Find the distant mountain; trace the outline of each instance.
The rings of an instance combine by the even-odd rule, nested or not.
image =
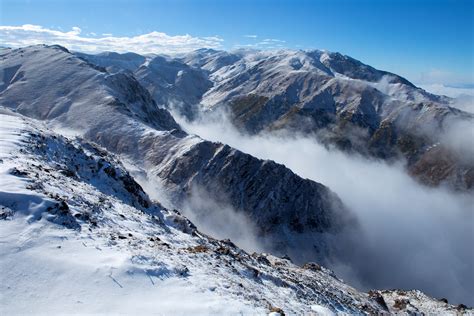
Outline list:
[[[176,109],[191,119],[195,117],[198,109],[195,105],[199,103],[204,93],[212,87],[212,82],[208,80],[207,75],[200,70],[195,69],[177,60],[159,56],[156,56],[138,68],[134,73],[137,79],[150,93],[159,106],[163,107]]]
[[[285,167],[270,161],[263,161],[219,143],[208,142],[181,130],[167,110],[159,108],[148,92],[131,74],[126,72],[110,73],[79,58],[60,47],[41,45],[1,52],[1,66],[6,78],[0,93],[0,105],[32,118],[43,120],[53,128],[69,134],[77,135],[102,146],[111,152],[120,155],[145,172],[148,177],[158,177],[176,207],[181,207],[193,193],[194,187],[212,193],[215,199],[221,200],[237,211],[241,212],[253,222],[261,239],[269,244],[276,254],[288,254],[298,261],[302,261],[302,247],[308,248],[315,259],[323,261],[331,250],[327,243],[346,227],[354,227],[351,216],[337,196],[324,186],[315,182],[301,178]],[[157,56],[150,64],[161,58]]]
[[[423,183],[434,186],[445,184],[460,190],[472,189],[474,184],[474,159],[469,159],[450,147],[450,141],[442,137],[456,125],[474,125],[474,115],[451,108],[455,101],[447,97],[430,94],[397,75],[376,69],[345,55],[324,51],[295,51],[291,50],[269,51],[242,50],[230,52],[202,49],[173,59],[158,57],[159,63],[145,63],[135,70],[136,77],[164,107],[176,109],[189,119],[196,117],[196,113],[222,108],[230,112],[233,122],[244,131],[254,133],[273,131],[282,129],[305,134],[314,133],[319,140],[327,145],[373,157],[389,160],[406,158],[408,171]],[[94,63],[95,57],[83,57]],[[444,172],[434,172],[440,169]]]
[[[79,52],[75,53],[75,55],[81,58],[89,60],[92,63],[96,65],[104,68],[111,73],[118,72],[123,70],[127,70],[133,72],[145,62],[148,58],[144,56],[134,53],[126,53],[122,54],[114,52],[105,52],[95,55],[84,54]]]

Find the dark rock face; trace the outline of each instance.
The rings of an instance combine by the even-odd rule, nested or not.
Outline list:
[[[157,169],[157,175],[166,181],[165,187],[172,188],[175,203],[179,206],[188,200],[195,201],[198,194],[197,200],[211,198],[213,202],[224,208],[230,205],[237,213],[244,214],[254,226],[260,242],[270,251],[279,255],[288,254],[295,262],[303,263],[309,260],[324,262],[336,252],[336,247],[331,246],[336,241],[338,234],[350,229],[358,230],[358,224],[351,216],[337,196],[326,187],[313,181],[301,178],[282,165],[269,161],[260,160],[224,145],[207,142],[201,142],[192,146],[185,152],[169,161],[163,161]],[[205,211],[200,216],[207,216]],[[208,209],[208,216],[213,213]]]
[[[284,166],[273,162],[260,160],[225,145],[218,145],[206,142],[202,142],[194,146],[173,164],[169,164],[164,168],[160,170],[159,176],[182,188],[184,194],[190,193],[193,185],[197,185],[210,192],[215,192],[217,196],[221,196],[235,208],[249,214],[259,228],[261,234],[270,234],[278,226],[288,226],[293,232],[301,233],[309,231],[318,232],[338,231],[340,227],[337,222],[337,215],[326,212],[329,210],[343,212],[343,206],[339,199],[324,186],[310,180],[300,178]],[[197,161],[196,157],[202,158]]]
[[[453,183],[457,185],[455,188],[461,190],[465,188],[472,189],[474,185],[474,163],[471,161],[466,161],[457,157],[448,149],[441,146],[436,146],[425,151],[415,163],[411,165],[409,171],[423,182],[432,186],[437,186],[445,182]]]

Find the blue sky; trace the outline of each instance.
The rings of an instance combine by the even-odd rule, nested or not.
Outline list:
[[[163,41],[163,45],[187,48],[206,46],[228,49],[239,47],[275,48],[282,47],[307,49],[318,48],[341,52],[378,68],[398,73],[417,83],[474,84],[474,1],[470,0],[358,0],[259,0],[230,0],[120,1],[80,1],[0,0],[1,5],[0,26],[21,26],[27,24],[41,26],[42,30],[69,32],[67,36],[85,38],[96,38],[111,37],[108,43],[117,43],[120,37],[132,38],[155,31],[160,33],[146,40]],[[39,33],[31,28],[17,30],[8,29],[9,33],[0,33],[0,40],[10,46],[28,43],[22,36],[26,36],[30,39]],[[59,34],[48,32],[45,41],[55,39]],[[128,42],[131,47],[140,47],[139,41]],[[77,44],[77,39],[71,40],[71,45]],[[187,34],[191,37],[181,37]]]

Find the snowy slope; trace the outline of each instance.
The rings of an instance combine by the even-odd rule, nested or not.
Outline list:
[[[143,64],[149,59],[144,56],[134,53],[124,53],[122,54],[114,52],[104,52],[96,55],[92,55],[76,52],[75,55],[79,57],[89,61],[95,65],[105,68],[109,73],[115,73],[123,70],[127,70],[133,72],[139,68]]]
[[[277,51],[250,51],[246,53],[234,63],[211,73],[211,77],[216,84],[213,90],[207,93],[203,102],[212,106],[226,100],[230,97],[248,92],[271,97],[284,93],[293,92],[296,103],[308,103],[314,96],[317,89],[330,80],[330,84],[351,81],[352,89],[357,89],[351,93],[362,92],[359,90],[371,87],[375,88],[384,94],[400,101],[426,100],[444,102],[450,101],[449,99],[430,94],[416,87],[405,79],[394,74],[379,70],[364,64],[350,57],[341,54],[318,50],[310,51],[281,50]],[[243,78],[247,78],[241,87],[234,85],[235,82],[242,81]],[[256,85],[255,78],[258,77],[261,83]],[[339,105],[344,106],[342,98]],[[191,64],[196,64],[197,60],[193,60]],[[292,85],[295,90],[288,90]]]
[[[200,102],[202,96],[208,89],[212,87],[212,83],[202,71],[191,67],[184,63],[174,59],[157,56],[140,66],[134,73],[137,79],[150,93],[159,106],[169,108],[175,108],[188,118],[193,118],[197,109],[195,105]]]
[[[60,47],[52,47],[39,45],[5,52],[1,56],[1,68],[6,73],[5,86],[0,92],[0,104],[27,116],[43,120],[62,133],[77,135],[97,143],[124,158],[137,169],[143,171],[145,179],[151,179],[151,194],[168,195],[169,207],[183,207],[187,204],[196,204],[194,200],[202,198],[201,190],[211,194],[204,200],[217,199],[218,204],[224,204],[255,226],[255,234],[262,239],[265,249],[277,254],[288,254],[297,261],[309,260],[301,257],[303,247],[308,247],[312,259],[324,260],[332,249],[328,245],[344,228],[357,226],[350,220],[350,215],[336,195],[323,185],[300,177],[284,166],[272,162],[258,159],[222,144],[209,142],[183,132],[166,110],[158,108],[148,92],[129,74],[122,72],[111,74],[86,62]],[[204,208],[202,218],[209,214],[209,208]],[[155,61],[164,62],[163,58]]]
[[[434,313],[473,312],[428,298],[419,292],[386,291],[367,294],[358,292],[335,277],[332,272],[314,263],[299,267],[286,260],[263,254],[248,254],[234,246],[230,241],[215,240],[202,234],[185,218],[175,211],[169,211],[148,197],[115,157],[81,139],[68,139],[51,132],[44,125],[21,116],[3,111],[0,115],[0,184],[0,250],[2,254],[0,261],[0,312],[7,315],[34,314],[104,313],[177,315],[182,314],[265,314],[275,310],[289,314],[376,313],[408,311]]]
[[[204,94],[201,103],[206,108],[214,109],[220,107],[227,109],[236,125],[251,133],[284,129],[300,133],[315,133],[319,140],[329,145],[335,145],[339,148],[385,159],[403,158],[407,160],[409,171],[427,185],[439,185],[445,182],[454,188],[463,190],[472,188],[474,183],[474,161],[466,158],[451,148],[450,140],[453,129],[474,128],[474,115],[449,107],[455,101],[446,97],[436,96],[416,87],[405,79],[396,75],[375,69],[347,56],[324,51],[301,51],[283,50],[275,52],[250,52],[232,64],[218,69],[209,76],[215,85]],[[446,153],[441,158],[429,149],[439,143]],[[439,174],[432,169],[443,169]],[[463,145],[471,146],[472,142]]]
[[[183,56],[179,57],[178,59],[187,64],[195,68],[202,69],[211,73],[213,73],[221,68],[225,66],[230,65],[238,61],[241,57],[239,54],[226,52],[227,51],[219,51],[211,49],[199,49],[195,51],[188,53]]]
[[[134,73],[138,80],[149,90],[160,105],[173,110],[189,119],[195,119],[200,110],[204,112],[203,117],[214,110],[223,109],[230,114],[233,123],[246,132],[255,133],[283,130],[306,134],[316,134],[317,139],[327,145],[385,160],[405,159],[410,173],[423,183],[434,186],[446,185],[459,190],[474,188],[474,159],[464,159],[443,135],[451,135],[453,129],[467,129],[455,127],[467,125],[472,129],[474,125],[474,116],[451,107],[456,101],[447,97],[434,95],[416,87],[407,80],[395,74],[376,69],[348,56],[337,53],[319,50],[308,51],[284,50],[273,51],[239,50],[230,52],[202,49],[175,58],[156,57],[160,62],[153,67],[145,63]],[[443,151],[442,155],[431,150],[437,143]],[[97,56],[82,55],[93,63]],[[443,172],[432,172],[436,168]],[[472,146],[472,142],[463,146]],[[169,77],[165,82],[162,77]]]
[[[201,190],[213,192],[241,214],[258,227],[258,238],[272,245],[273,254],[288,254],[300,263],[317,258],[322,262],[332,249],[330,237],[335,236],[348,225],[357,227],[337,197],[322,185],[299,177],[282,165],[254,158],[223,144],[209,142],[183,132],[166,110],[159,109],[146,89],[129,73],[110,73],[77,57],[60,47],[35,46],[16,50],[3,50],[0,56],[0,67],[4,76],[0,91],[0,109],[9,115],[1,115],[0,224],[1,270],[1,306],[6,314],[25,313],[37,310],[59,314],[65,311],[147,313],[159,311],[168,314],[196,312],[200,314],[266,313],[277,307],[290,314],[334,311],[355,313],[409,310],[435,313],[463,311],[463,306],[455,307],[427,297],[418,292],[386,291],[363,294],[344,284],[329,271],[314,264],[299,267],[286,260],[267,255],[248,255],[228,241],[215,240],[198,232],[193,224],[177,212],[168,210],[148,196],[119,161],[127,159],[127,169],[143,171],[146,178],[159,180],[150,191],[155,197],[158,183],[176,207],[183,206],[191,194],[207,201]],[[306,246],[314,251],[309,258],[299,256]],[[12,113],[7,109],[44,121],[39,123]],[[69,139],[51,132],[48,128],[79,139]],[[305,68],[292,60],[293,67]],[[100,143],[103,150],[88,142]],[[26,305],[22,299],[26,295],[30,300]],[[204,212],[203,217],[216,215]]]
[[[164,248],[167,243],[179,248],[197,244],[190,236],[182,234],[163,222],[179,219],[179,215],[169,214],[158,205],[151,203],[141,189],[119,164],[106,154],[88,144],[72,142],[53,134],[22,118],[1,115],[2,127],[2,170],[1,175],[2,237],[2,295],[1,312],[7,314],[49,312],[56,314],[75,312],[88,313],[172,313],[180,306],[180,313],[221,313],[252,310],[249,305],[231,297],[225,298],[215,295],[204,286],[197,286],[182,276],[186,269],[181,260],[169,258]]]

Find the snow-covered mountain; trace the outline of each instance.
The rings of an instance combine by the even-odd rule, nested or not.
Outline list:
[[[150,58],[134,53],[127,53],[121,54],[114,52],[105,52],[95,55],[90,55],[77,52],[75,55],[82,58],[88,60],[95,65],[105,68],[108,72],[113,73],[118,72],[123,70],[127,70],[133,72]]]
[[[76,135],[97,143],[112,152],[120,155],[151,179],[166,192],[173,207],[182,207],[188,201],[199,197],[199,192],[209,192],[217,202],[226,204],[253,222],[258,236],[275,254],[287,254],[297,261],[307,260],[308,251],[303,251],[304,246],[309,249],[312,259],[324,260],[331,250],[328,244],[336,235],[347,227],[351,229],[356,225],[338,197],[323,185],[301,178],[285,167],[270,161],[259,160],[223,144],[208,142],[181,130],[167,110],[159,108],[145,89],[127,72],[110,73],[79,58],[60,47],[33,46],[25,48],[5,51],[0,55],[1,67],[6,75],[0,94],[0,105],[27,116],[45,121],[52,127],[64,133]]]
[[[403,313],[472,313],[467,307],[450,305],[444,300],[431,299],[419,291],[374,291],[362,293],[345,284],[330,271],[312,262],[300,267],[290,262],[267,254],[248,254],[227,240],[217,240],[203,234],[188,220],[176,211],[170,211],[149,197],[126,170],[117,157],[81,138],[67,138],[51,131],[44,124],[3,109],[0,115],[0,251],[2,255],[0,259],[0,312],[5,315],[38,313],[59,314],[79,313],[162,314],[262,314],[271,313],[331,315],[338,313],[364,314]]]
[[[272,310],[293,314],[370,313],[473,313],[464,306],[453,306],[442,300],[431,299],[418,291],[385,290],[362,293],[350,287],[323,266],[341,249],[338,240],[342,234],[360,234],[359,226],[341,200],[324,185],[298,176],[286,167],[269,160],[261,160],[221,143],[207,141],[183,131],[166,108],[178,109],[191,120],[202,110],[226,108],[232,112],[234,123],[253,133],[295,127],[276,114],[281,108],[285,117],[297,108],[321,109],[336,116],[316,128],[344,134],[344,126],[335,125],[345,112],[359,118],[351,123],[370,122],[369,117],[400,120],[408,107],[416,113],[403,124],[431,123],[461,117],[470,123],[470,117],[443,104],[449,99],[428,94],[399,77],[384,73],[339,55],[329,62],[322,52],[264,52],[248,51],[226,52],[203,50],[176,57],[107,53],[99,55],[73,54],[61,46],[38,46],[0,50],[0,121],[0,200],[1,252],[7,254],[1,258],[1,305],[7,313],[27,313],[35,308],[58,313],[80,309],[87,313],[113,312],[138,313],[189,313],[196,310],[200,314],[266,313]],[[227,231],[253,232],[261,247],[272,254],[248,254],[229,241],[211,238],[199,230],[202,219],[218,217],[220,211]],[[315,90],[322,78],[327,81],[326,98],[349,102],[334,111],[338,103],[324,103]],[[443,179],[459,173],[456,157],[448,150]],[[410,108],[411,100],[431,99],[431,106]],[[180,214],[193,208],[195,224]],[[381,91],[381,85],[403,87],[400,91]],[[373,103],[379,97],[380,101],[373,116],[367,116]],[[470,175],[466,172],[454,180],[462,184]],[[31,297],[30,304],[20,303],[25,292]],[[436,144],[426,150],[447,150]],[[428,143],[411,144],[414,151]],[[305,132],[309,125],[297,124]],[[338,64],[349,63],[337,72]],[[237,100],[245,96],[249,99],[242,103]],[[138,304],[140,309],[129,309]]]
[[[437,185],[446,182],[457,189],[471,189],[474,183],[474,159],[451,148],[452,137],[462,138],[454,129],[474,128],[474,116],[448,106],[454,101],[449,98],[430,94],[416,87],[405,79],[393,74],[375,69],[347,56],[323,51],[281,51],[277,52],[259,52],[247,54],[236,63],[221,68],[209,76],[216,83],[203,97],[201,104],[209,108],[224,107],[229,109],[236,124],[253,133],[278,129],[292,130],[302,133],[316,133],[319,139],[328,144],[335,144],[340,148],[387,159],[403,156],[407,160],[409,171],[426,184]],[[464,146],[472,145],[468,140]],[[432,172],[439,169],[443,172]]]
[[[146,62],[135,72],[137,79],[150,91],[160,105],[177,110],[189,119],[193,119],[199,111],[223,109],[230,113],[232,121],[245,132],[256,133],[283,130],[307,134],[312,133],[325,144],[379,158],[390,160],[402,157],[407,160],[407,167],[411,174],[427,185],[447,184],[459,190],[472,189],[474,182],[474,161],[451,147],[452,137],[459,138],[452,130],[467,129],[452,126],[474,126],[474,116],[449,106],[455,101],[447,97],[434,95],[419,88],[400,76],[373,68],[345,55],[324,51],[297,51],[291,50],[269,51],[242,50],[231,52],[202,49],[167,61],[168,66],[152,67]],[[93,62],[96,57],[83,57]],[[167,76],[166,85],[161,78]],[[163,63],[163,58],[157,57]]]
[[[212,87],[212,83],[202,71],[191,67],[177,60],[160,56],[156,56],[145,64],[142,65],[133,73],[137,79],[150,93],[159,106],[171,108],[172,107],[180,111],[184,115],[191,119],[194,117],[198,109],[196,106],[200,101],[204,93]]]

